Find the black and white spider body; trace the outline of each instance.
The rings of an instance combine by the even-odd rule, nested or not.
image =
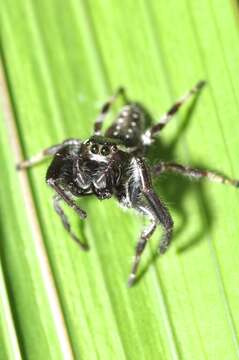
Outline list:
[[[142,135],[145,129],[145,115],[141,108],[135,104],[131,104],[124,106],[112,126],[107,130],[105,135],[109,137],[121,140],[124,145],[130,150],[137,149],[141,148],[143,144],[142,139]]]
[[[148,166],[144,157],[145,148],[151,144],[156,136],[163,128],[186,100],[202,88],[205,82],[200,82],[174,104],[168,112],[163,115],[159,122],[146,130],[145,125],[145,113],[137,104],[130,103],[123,107],[113,124],[102,134],[102,127],[104,119],[109,109],[116,98],[124,89],[120,89],[102,108],[101,112],[94,125],[94,135],[84,142],[78,139],[69,139],[60,144],[46,149],[29,160],[22,161],[16,168],[21,169],[31,166],[40,161],[46,156],[54,156],[46,175],[46,181],[55,191],[53,203],[55,209],[62,221],[63,225],[74,240],[78,242],[83,249],[87,249],[87,245],[81,242],[72,231],[70,224],[60,205],[60,200],[64,201],[77,212],[83,220],[87,214],[76,204],[75,198],[91,195],[95,195],[100,200],[108,199],[114,197],[125,207],[134,209],[150,219],[150,223],[142,232],[136,247],[136,252],[128,282],[129,287],[134,282],[141,255],[148,240],[152,235],[158,225],[163,227],[163,235],[159,247],[160,253],[164,253],[167,249],[172,238],[173,222],[168,210],[155,193],[152,187],[151,176],[160,174],[165,171],[174,171],[197,179],[206,177],[213,181],[230,184],[239,187],[239,181],[227,178],[212,172],[195,169],[175,163],[160,162],[152,168]]]

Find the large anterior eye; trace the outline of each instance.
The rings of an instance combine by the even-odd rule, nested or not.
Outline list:
[[[94,144],[93,144],[90,149],[91,152],[95,154],[98,154],[99,150],[99,149],[98,145]]]
[[[117,146],[115,145],[114,144],[111,148],[112,153],[113,152],[116,152],[117,150]]]
[[[108,146],[104,145],[105,146],[102,146],[101,150],[101,154],[105,156],[107,156],[110,152],[110,150]]]

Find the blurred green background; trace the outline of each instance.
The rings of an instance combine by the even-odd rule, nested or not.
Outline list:
[[[170,209],[175,222],[175,235],[171,248],[163,258],[154,257],[161,232],[159,229],[144,253],[140,269],[141,278],[134,288],[128,289],[126,283],[136,242],[145,220],[130,212],[123,212],[114,200],[100,202],[93,198],[81,201],[81,205],[89,213],[84,225],[66,208],[77,232],[88,241],[91,251],[84,254],[64,231],[52,207],[52,191],[45,185],[44,178],[48,162],[31,169],[28,176],[34,207],[30,206],[15,168],[16,159],[10,142],[18,139],[25,158],[29,157],[44,148],[70,137],[88,138],[92,131],[92,125],[101,105],[118,86],[125,86],[130,99],[140,101],[150,112],[155,121],[180,96],[199,80],[205,79],[208,83],[197,100],[186,105],[162,133],[160,146],[154,146],[154,153],[160,159],[167,159],[221,171],[230,176],[239,178],[238,144],[239,140],[239,92],[238,88],[239,60],[239,10],[237,2],[225,0],[169,0],[129,1],[105,0],[3,0],[0,5],[2,70],[7,80],[8,91],[11,97],[17,131],[17,136],[8,131],[6,112],[0,109],[0,159],[1,169],[0,202],[0,359],[160,359],[204,359],[231,360],[239,358],[239,224],[239,194],[236,189],[206,182],[196,184],[176,176],[164,176],[155,182],[155,188]],[[39,237],[43,242],[47,256],[43,257],[38,245]],[[35,233],[32,218],[39,224],[40,233]],[[114,107],[110,121],[121,105],[119,101]]]

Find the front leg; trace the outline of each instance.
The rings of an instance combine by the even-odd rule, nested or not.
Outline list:
[[[132,266],[131,272],[128,281],[128,286],[131,287],[135,281],[137,271],[141,257],[147,242],[153,234],[157,226],[157,224],[156,220],[153,220],[151,224],[144,230],[142,232],[139,240],[136,246],[136,251],[134,259]],[[148,210],[146,209],[142,209],[141,207],[141,210],[146,212]]]
[[[70,235],[73,240],[79,244],[82,250],[87,250],[89,249],[88,245],[82,242],[74,233],[71,229],[71,226],[63,210],[60,205],[60,200],[62,199],[59,195],[55,194],[53,198],[53,205],[56,212],[59,216],[61,220],[63,225],[66,230]]]
[[[231,185],[235,187],[239,187],[239,180],[232,179],[221,175],[211,171],[203,170],[198,169],[183,165],[171,162],[167,163],[168,162],[161,162],[153,167],[152,170],[153,174],[158,175],[159,175],[164,172],[173,172],[178,173],[185,176],[190,177],[196,180],[204,178],[208,178],[210,181],[215,182]]]
[[[64,190],[56,181],[51,178],[50,178],[48,179],[47,180],[47,184],[51,186],[56,192],[70,207],[74,209],[76,213],[80,216],[81,219],[85,219],[87,216],[86,212],[80,208],[69,194],[69,193]]]
[[[153,190],[151,182],[150,175],[146,166],[144,162],[141,158],[134,158],[132,162],[132,166],[134,167],[134,173],[137,178],[135,181],[139,182],[139,193],[135,197],[135,191],[132,198],[133,191],[128,189],[129,195],[131,198],[131,206],[137,210],[145,215],[150,217],[151,223],[141,234],[140,239],[136,247],[136,252],[132,267],[131,273],[128,282],[128,286],[132,286],[135,280],[137,271],[142,253],[145,247],[147,242],[153,234],[158,224],[162,225],[164,230],[164,234],[162,240],[161,240],[159,249],[161,254],[165,253],[170,243],[172,237],[173,227],[173,221],[169,212],[163,203],[162,203]]]
[[[153,192],[150,174],[144,162],[141,158],[136,158],[136,162],[138,169],[141,182],[141,190],[147,200],[149,205],[154,212],[155,216],[159,223],[163,226],[164,230],[164,235],[161,241],[160,246],[160,253],[164,254],[169,245],[172,236],[173,228],[173,221],[170,214],[168,210],[158,197],[154,191]]]
[[[60,200],[64,200],[70,207],[74,209],[81,219],[85,219],[87,215],[85,211],[80,208],[75,202],[70,194],[60,187],[60,186],[56,181],[51,178],[50,177],[47,181],[48,185],[49,185],[55,190],[57,194],[53,197],[53,205],[56,212],[59,216],[65,229],[70,235],[72,239],[78,243],[83,250],[88,250],[88,245],[81,242],[76,235],[72,232],[70,224],[63,210],[60,205]]]

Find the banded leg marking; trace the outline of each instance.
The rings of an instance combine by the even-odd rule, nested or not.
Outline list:
[[[166,125],[177,112],[184,103],[188,100],[195,94],[199,92],[205,84],[205,81],[200,81],[187,93],[178,100],[161,118],[158,123],[157,123],[147,130],[142,136],[143,143],[146,145],[150,145],[152,143],[154,136],[166,126]]]
[[[37,154],[33,156],[29,159],[24,160],[17,164],[16,167],[17,170],[22,170],[33,166],[39,163],[49,156],[54,156],[63,146],[68,145],[74,145],[82,143],[77,139],[68,139],[63,142],[64,143],[54,145],[43,150]]]
[[[116,92],[107,102],[103,104],[101,111],[94,124],[94,134],[97,135],[101,135],[101,131],[103,124],[105,118],[110,109],[110,108],[115,101],[119,95],[123,95],[124,94],[124,90],[121,86]]]
[[[161,162],[152,168],[153,172],[155,175],[159,175],[164,172],[175,172],[181,174],[185,176],[191,177],[197,180],[204,178],[208,178],[210,181],[225,184],[231,185],[235,187],[239,187],[239,180],[226,177],[216,173],[216,172],[198,169],[183,165],[175,163],[171,163]]]
[[[157,225],[155,221],[151,221],[153,222],[141,233],[140,239],[137,244],[136,247],[136,252],[132,266],[131,272],[128,281],[128,286],[130,287],[132,286],[134,282],[136,277],[136,273],[138,268],[141,257],[147,242],[153,234],[155,230]]]

